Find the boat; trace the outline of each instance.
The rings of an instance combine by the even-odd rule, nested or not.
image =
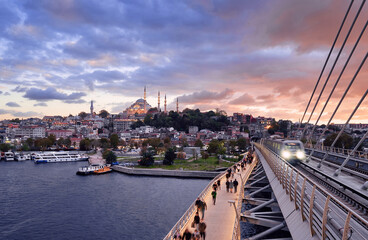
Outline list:
[[[98,170],[104,167],[104,165],[94,164],[92,164],[92,165],[80,167],[76,173],[78,175],[89,175],[94,173],[94,171]]]
[[[65,152],[59,151],[61,152],[45,152],[38,154],[34,155],[34,162],[37,163],[47,163],[66,162],[84,161],[88,160],[88,156],[73,152]]]
[[[93,174],[103,174],[111,172],[112,170],[109,166],[105,165],[104,164],[103,168],[101,168],[99,169],[94,171]]]
[[[21,154],[17,153],[15,155],[15,160],[18,161],[26,161],[27,159],[26,155]]]
[[[5,151],[4,156],[5,161],[14,161],[14,153],[12,152],[6,152]]]

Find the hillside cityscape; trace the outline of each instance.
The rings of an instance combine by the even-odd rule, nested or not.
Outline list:
[[[251,139],[257,139],[276,134],[284,138],[300,138],[304,128],[306,128],[302,141],[306,142],[309,135],[312,144],[318,139],[325,125],[318,126],[311,135],[312,124],[305,125],[286,120],[275,120],[275,118],[260,116],[255,117],[250,114],[240,113],[234,113],[228,116],[225,111],[221,110],[202,112],[198,109],[185,109],[179,112],[179,99],[177,99],[176,111],[168,111],[166,104],[166,95],[163,109],[160,108],[160,93],[158,93],[158,104],[155,108],[146,102],[146,95],[144,91],[144,99],[140,98],[120,114],[111,114],[103,109],[96,114],[92,100],[89,113],[82,111],[78,115],[60,116],[45,116],[41,118],[13,119],[0,121],[0,150],[4,152],[11,150],[25,151],[34,150],[60,150],[64,149],[89,150],[99,147],[105,148],[122,149],[126,151],[150,147],[156,152],[163,152],[172,146],[176,151],[186,147],[205,147],[210,154],[217,154],[234,153],[235,149],[238,151],[245,150]],[[345,131],[346,132],[336,146],[344,148],[351,148],[367,130],[368,124],[349,124]],[[331,143],[343,124],[331,124],[328,128],[327,137],[322,139],[327,147]],[[218,146],[213,147],[214,143],[222,143],[225,147],[222,151]],[[365,148],[366,142],[361,148]]]

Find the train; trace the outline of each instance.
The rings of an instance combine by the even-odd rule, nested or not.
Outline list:
[[[302,142],[298,140],[287,140],[276,138],[269,138],[265,139],[262,139],[261,142],[262,145],[265,146],[280,156],[286,161],[293,165],[298,165],[301,161],[305,161],[306,157],[304,146]]]

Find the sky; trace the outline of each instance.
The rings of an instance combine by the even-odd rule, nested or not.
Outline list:
[[[161,108],[163,104],[163,95],[167,95],[169,109],[175,109],[176,98],[179,98],[179,108],[199,108],[202,112],[218,108],[230,114],[237,112],[280,119],[289,119],[295,122],[301,119],[329,51],[349,4],[348,0],[257,0],[190,0],[184,1],[156,0],[136,0],[132,1],[116,0],[18,0],[12,1],[0,0],[0,119],[39,117],[46,115],[75,115],[82,111],[89,112],[90,101],[93,100],[96,113],[103,109],[113,113],[119,113],[143,96],[143,88],[147,85],[147,100],[150,105],[157,106],[157,92],[161,92]],[[364,34],[320,121],[324,123],[328,120],[366,53],[368,48],[368,32]],[[313,116],[310,121],[315,122],[330,91],[368,17],[368,6],[364,6],[344,48]],[[368,87],[368,62],[361,70],[332,122],[344,123]],[[354,2],[346,23],[321,80],[323,84],[362,1]],[[368,98],[353,117],[352,122],[368,122]],[[318,95],[321,90],[321,83],[316,91]],[[316,100],[316,96],[312,101],[312,107]]]

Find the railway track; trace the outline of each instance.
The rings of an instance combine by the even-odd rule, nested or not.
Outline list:
[[[328,175],[324,173],[320,170],[310,166],[304,163],[301,163],[295,167],[321,186],[323,186],[325,190],[336,196],[336,198],[343,202],[353,209],[355,209],[358,214],[364,219],[368,220],[368,196],[362,192],[355,189]]]

